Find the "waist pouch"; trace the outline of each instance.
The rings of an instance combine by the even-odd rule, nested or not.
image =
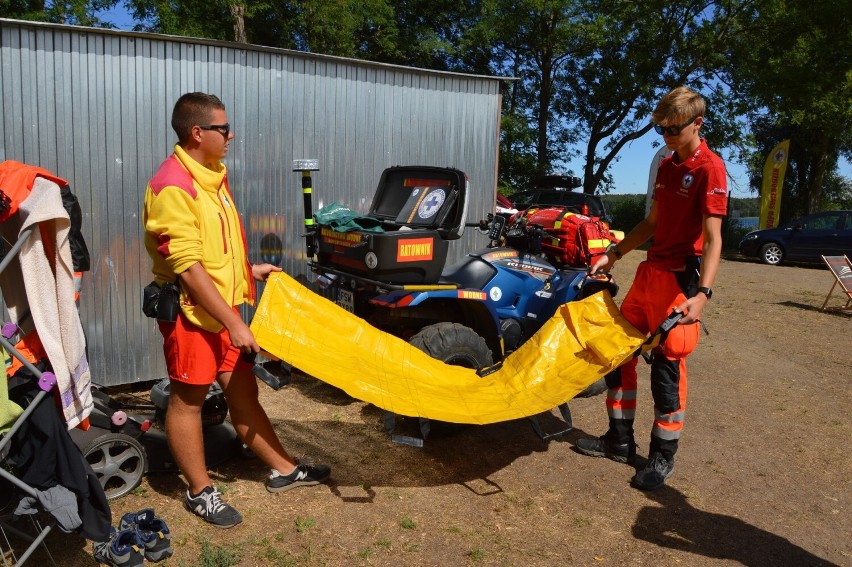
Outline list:
[[[154,318],[162,322],[175,322],[180,311],[179,299],[180,295],[180,290],[177,284],[170,282],[166,283],[161,286],[154,282],[152,282],[143,289],[143,294],[142,311],[147,317]]]
[[[701,256],[689,256],[686,260],[684,272],[675,272],[675,276],[681,289],[688,298],[694,297],[698,292],[700,273]]]

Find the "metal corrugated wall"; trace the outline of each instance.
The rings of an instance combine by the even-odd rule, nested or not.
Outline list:
[[[235,135],[226,163],[232,187],[247,228],[251,259],[260,261],[260,236],[272,232],[284,242],[283,268],[293,276],[305,274],[301,178],[290,170],[293,158],[318,158],[321,170],[313,174],[315,207],[337,200],[366,213],[382,169],[401,164],[452,166],[467,172],[471,181],[470,221],[492,210],[496,181],[501,86],[498,79],[428,71],[230,43],[0,20],[0,65],[2,116],[0,123],[0,159],[12,159],[44,167],[69,180],[84,210],[84,231],[92,256],[92,271],[85,277],[80,312],[88,338],[90,363],[95,384],[115,385],[164,377],[160,334],[140,310],[141,289],[150,280],[149,261],[142,245],[141,202],[147,181],[176,141],[169,124],[172,105],[183,92],[202,91],[217,94],[225,103]],[[451,261],[483,243],[483,237],[471,231],[451,246]]]

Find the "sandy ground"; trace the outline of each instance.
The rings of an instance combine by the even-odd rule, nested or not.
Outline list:
[[[175,554],[165,565],[734,565],[852,565],[850,426],[847,415],[852,345],[852,316],[819,311],[833,280],[828,271],[812,267],[770,267],[734,259],[724,261],[704,318],[710,330],[689,362],[690,394],[687,419],[675,474],[664,488],[648,494],[631,488],[632,467],[576,454],[572,446],[579,437],[602,434],[607,424],[603,397],[571,401],[575,430],[546,444],[535,435],[528,419],[432,435],[422,449],[392,444],[382,428],[383,412],[309,377],[297,375],[291,385],[277,392],[262,386],[262,399],[285,445],[297,456],[333,465],[332,483],[271,496],[263,488],[264,469],[258,461],[237,458],[216,469],[215,478],[227,499],[244,514],[245,523],[227,531],[208,526],[183,510],[181,477],[171,474],[150,474],[135,492],[112,502],[114,516],[152,505],[171,527]],[[91,565],[91,547],[75,536],[55,535],[47,540],[58,565]],[[645,457],[653,412],[646,366],[640,363],[640,397],[636,426],[641,455]],[[615,266],[624,294],[642,253],[633,253]],[[560,427],[555,411],[540,418],[548,431]]]

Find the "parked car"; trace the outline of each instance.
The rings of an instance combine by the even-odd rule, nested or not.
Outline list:
[[[748,257],[755,257],[765,264],[777,265],[784,261],[821,262],[821,255],[852,255],[852,211],[831,211],[808,215],[775,228],[752,231],[745,235],[739,244],[740,253]]]

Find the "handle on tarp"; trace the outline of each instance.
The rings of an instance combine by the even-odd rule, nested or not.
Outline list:
[[[484,377],[492,374],[502,368],[503,362],[501,361],[497,363],[490,366],[483,367],[477,370],[476,372],[479,377]]]

